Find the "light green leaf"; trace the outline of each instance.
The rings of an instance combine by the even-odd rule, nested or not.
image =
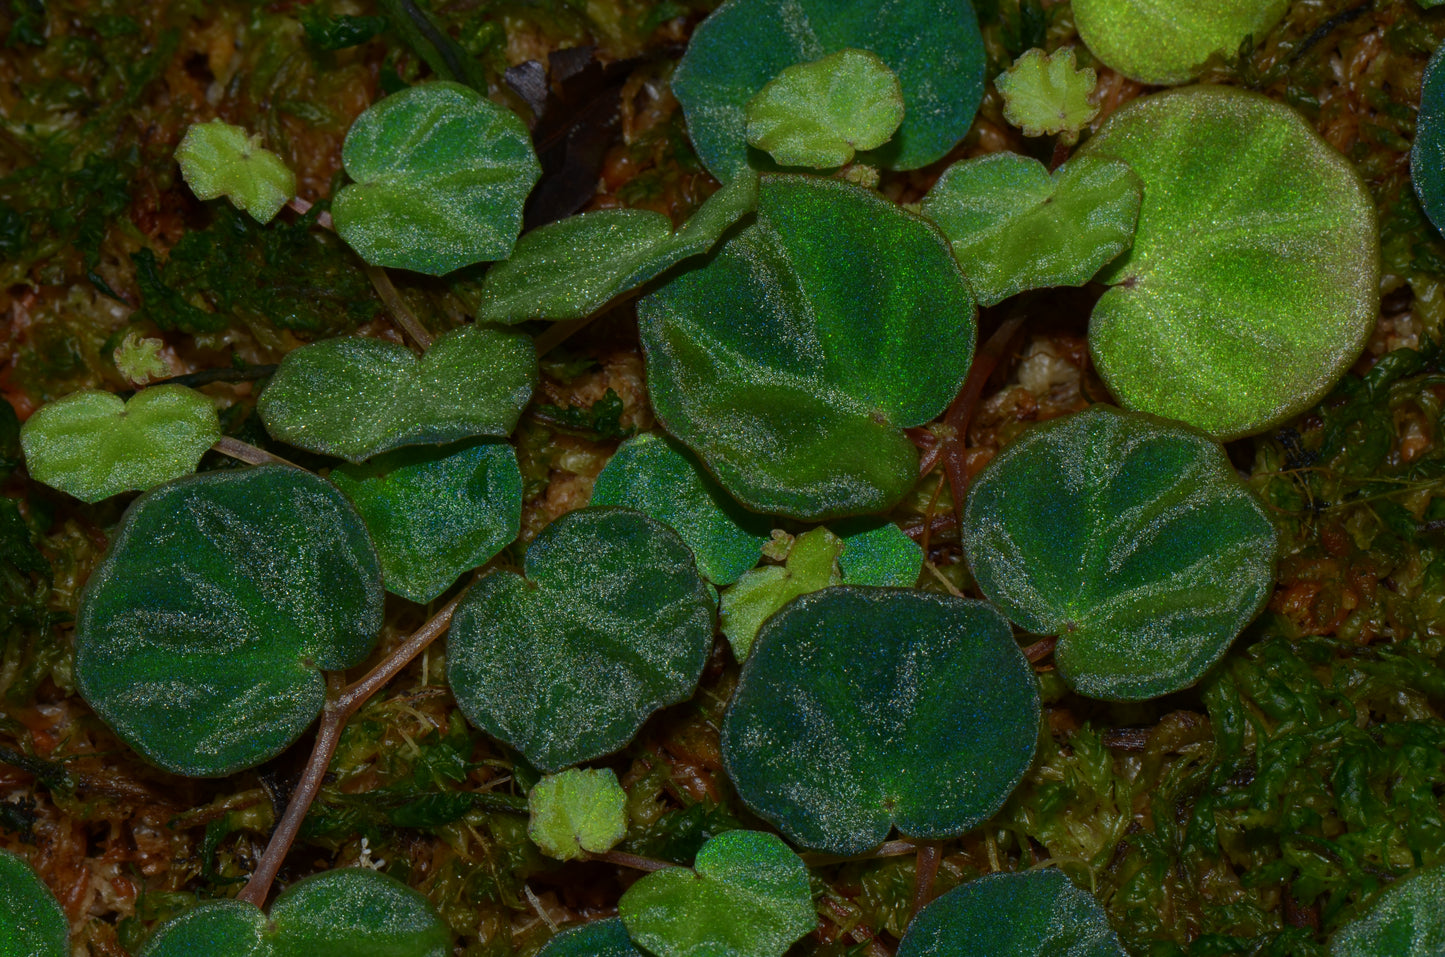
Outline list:
[[[521,226],[523,204],[541,172],[526,126],[516,116],[469,87],[454,82],[438,81],[411,87],[373,104],[354,122],[343,145],[342,158],[347,172],[356,182],[342,188],[334,198],[332,213],[338,234],[369,263],[438,275],[482,261],[504,259],[511,253]]]
[[[1331,957],[1441,957],[1445,952],[1445,913],[1440,906],[1445,897],[1445,867],[1437,866],[1417,871],[1380,892],[1363,916],[1345,925],[1335,934],[1330,947]]]
[[[1088,99],[1096,87],[1096,74],[1092,68],[1077,69],[1074,48],[1066,47],[1047,55],[1039,48],[1029,49],[994,81],[1004,103],[1003,110],[1005,119],[1031,137],[1064,133],[1072,143],[1080,130],[1094,119],[1099,108]]]
[[[591,770],[569,769],[555,775],[545,775],[528,794],[529,823],[528,836],[548,856],[562,860],[578,859],[589,853],[604,853],[621,841],[627,829],[627,796],[611,769]]]
[[[1132,244],[1142,193],[1140,181],[1125,163],[1086,156],[1075,158],[1050,175],[1040,161],[1005,152],[959,162],[947,169],[924,199],[922,210],[949,237],[953,250],[981,305],[993,305],[1028,289],[1082,285]]]
[[[710,197],[676,233],[668,216],[651,211],[627,209],[589,212],[540,227],[522,237],[511,257],[489,269],[483,281],[478,316],[481,321],[515,323],[530,319],[580,319],[597,311],[613,298],[655,278],[678,263],[708,251],[737,220],[757,206],[757,177],[739,176]]]
[[[881,58],[867,51],[847,48],[814,61],[787,66],[746,104],[747,143],[769,153],[778,164],[826,169],[850,163],[856,151],[874,150],[888,141],[904,119],[904,99],[898,78]]]
[[[1072,10],[1080,37],[1098,59],[1124,75],[1147,84],[1181,84],[1199,75],[1211,57],[1233,58],[1247,37],[1259,45],[1288,8],[1287,0],[1074,0]]]
[[[25,860],[7,851],[0,850],[0,957],[66,957],[70,954],[69,939],[69,923],[56,898]]]
[[[332,471],[329,477],[357,508],[378,550],[386,590],[416,602],[427,603],[449,588],[464,571],[481,566],[518,537],[523,493],[521,476],[514,449],[506,443],[476,443],[456,447],[403,449],[380,456],[362,465],[346,465]]]
[[[119,373],[133,385],[142,386],[151,380],[168,377],[171,373],[170,364],[160,355],[165,343],[157,338],[141,338],[134,332],[129,332],[113,352],[113,360]]]
[[[402,345],[371,338],[349,337],[325,340],[288,352],[256,407],[271,436],[300,448],[360,462],[381,452],[412,445],[439,445],[479,436],[500,437],[509,436],[530,396],[537,377],[536,351],[528,335],[492,327],[463,326],[439,338],[421,359]]]
[[[781,957],[791,945],[817,926],[808,874],[804,862],[773,834],[735,829],[713,837],[698,852],[693,869],[669,868],[649,874],[632,885],[619,900],[619,913],[631,938],[656,957]]]
[[[128,402],[106,392],[85,389],[43,406],[22,426],[20,438],[30,476],[90,504],[125,491],[146,490],[194,471],[202,456],[221,436],[219,421],[210,398],[178,385],[162,385],[136,393]]]
[[[225,195],[238,209],[248,212],[259,222],[268,223],[295,194],[296,183],[294,174],[278,155],[260,146],[261,134],[250,135],[240,127],[217,120],[192,124],[177,148],[175,156],[187,183],[198,198],[209,201]]]
[[[1088,336],[1096,367],[1122,405],[1189,423],[1223,440],[1263,430],[1317,403],[1361,353],[1378,313],[1380,256],[1375,204],[1357,171],[1290,108],[1254,93],[1221,86],[1203,86],[1148,96],[1125,105],[1082,149],[1083,155],[1125,161],[1143,181],[1143,197],[1134,244],[1100,278],[1114,286],[1096,303]]]
[[[843,551],[843,542],[826,528],[818,527],[795,539],[784,566],[770,565],[748,571],[734,585],[722,590],[720,604],[720,625],[738,661],[745,661],[762,624],[795,597],[843,582],[837,563]]]

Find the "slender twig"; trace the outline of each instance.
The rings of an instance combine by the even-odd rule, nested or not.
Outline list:
[[[1045,658],[1054,651],[1058,641],[1057,636],[1047,636],[1027,646],[1022,649],[1024,655],[1030,663],[1037,663]]]
[[[825,866],[841,863],[892,857],[907,856],[916,852],[919,846],[913,842],[905,840],[899,840],[884,843],[874,850],[860,855],[844,856],[834,855],[817,852],[804,852],[800,856],[808,866]]]
[[[677,866],[668,862],[620,851],[612,850],[604,853],[588,855],[590,859],[646,872],[653,872]]]
[[[448,628],[463,592],[449,602],[410,637],[360,680],[342,688],[338,674],[329,674],[327,697],[310,757],[283,815],[278,823],[258,864],[238,898],[258,907],[262,906],[315,798],[319,792],[347,720],[370,698]]]
[[[210,450],[252,465],[279,464],[297,468],[301,467],[286,459],[234,438],[223,436],[214,443]]]
[[[544,356],[601,316],[635,298],[641,294],[641,287],[621,293],[588,315],[578,319],[557,321],[535,338],[535,345],[538,356]]]
[[[940,846],[932,843],[920,843],[917,850],[916,880],[912,914],[916,915],[932,900],[932,891],[941,862],[942,856]]]
[[[374,287],[398,326],[423,352],[430,348],[434,338],[423,326],[401,297],[384,269],[368,265],[365,270]]]
[[[963,387],[945,414],[944,422],[953,432],[944,442],[943,458],[953,497],[955,514],[960,528],[969,479],[966,464],[966,441],[969,423],[988,380],[1026,318],[1027,313],[1019,313],[1004,321],[978,352]]]

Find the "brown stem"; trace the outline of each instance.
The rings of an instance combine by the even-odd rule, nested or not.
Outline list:
[[[237,898],[261,908],[323,782],[346,722],[360,707],[447,629],[464,592],[455,597],[365,676],[348,686],[342,687],[338,673],[328,674],[328,690],[311,755],[281,819],[278,823],[256,868]]]
[[[537,336],[535,340],[536,353],[540,357],[544,356],[590,324],[597,318],[636,297],[640,294],[641,289],[633,289],[618,295],[587,316],[577,319],[557,321]]]
[[[630,853],[612,850],[601,854],[592,854],[588,856],[592,859],[646,872],[653,872],[677,866],[667,862]]]
[[[1031,644],[1022,649],[1024,655],[1030,663],[1036,663],[1046,657],[1054,651],[1058,641],[1057,636],[1049,636]]]
[[[916,881],[912,912],[915,917],[932,898],[932,890],[942,860],[941,849],[937,844],[922,843],[917,846]]]
[[[365,269],[372,284],[398,326],[423,353],[432,345],[433,337],[423,326],[401,297],[385,270],[379,267],[368,265]]]
[[[211,447],[213,451],[252,465],[281,464],[300,469],[301,467],[290,461],[244,442],[230,437],[223,436]]]
[[[287,203],[288,207],[304,217],[314,205],[310,202],[298,196],[293,198]],[[324,211],[318,215],[316,223],[323,228],[334,231],[334,224],[329,211]]]
[[[963,387],[945,415],[944,422],[953,431],[945,443],[943,454],[945,467],[954,498],[955,517],[962,528],[962,514],[969,480],[966,465],[966,440],[969,423],[988,380],[1026,318],[1026,313],[1018,313],[1002,323],[978,352]]]

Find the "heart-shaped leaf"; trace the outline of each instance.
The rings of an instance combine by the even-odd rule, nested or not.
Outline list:
[[[667,868],[645,876],[626,891],[619,902],[619,913],[632,939],[657,957],[781,957],[791,945],[818,925],[806,865],[774,834],[733,829],[712,838],[698,851],[693,869]]]
[[[530,396],[537,377],[536,353],[529,336],[491,327],[466,326],[441,336],[421,358],[396,343],[361,337],[328,339],[288,352],[256,406],[270,435],[299,448],[341,457],[356,463],[385,451],[410,445],[447,443],[480,436],[509,436]]]
[[[742,508],[705,473],[690,452],[669,437],[659,434],[642,434],[623,443],[598,476],[592,490],[591,504],[634,508],[670,526],[693,551],[700,573],[715,585],[729,585],[758,562],[762,546],[769,541],[770,520]]]
[[[477,262],[504,259],[511,253],[521,227],[523,203],[542,172],[525,125],[516,116],[467,86],[447,80],[414,86],[372,104],[352,125],[342,147],[342,162],[355,183],[343,187],[334,198],[332,213],[338,234],[370,264],[440,275]]]
[[[915,916],[898,947],[897,957],[1087,957],[1128,957],[1102,908],[1088,893],[1076,887],[1059,870],[1036,870],[1018,873],[996,873],[962,885],[937,898]]]
[[[545,775],[528,793],[529,824],[528,836],[548,856],[562,860],[578,859],[589,853],[602,853],[611,849],[625,836],[627,824],[627,795],[611,769],[589,770],[569,769],[554,775]]]
[[[69,939],[69,923],[57,900],[25,860],[4,850],[0,850],[0,957],[66,957],[70,954]]]
[[[1431,57],[1424,72],[1415,136],[1411,149],[1411,179],[1423,209],[1437,230],[1445,229],[1445,46],[1441,46]]]
[[[1032,428],[998,454],[974,481],[964,515],[966,553],[981,592],[1026,631],[1059,637],[1055,658],[1061,676],[1080,692],[1097,697],[1130,700],[1154,697],[1191,685],[1217,660],[1272,593],[1278,534],[1257,498],[1243,486],[1220,446],[1194,430],[1146,415],[1096,405],[1088,410]]]
[[[1061,134],[1069,144],[1075,142],[1079,131],[1097,116],[1099,107],[1089,99],[1096,87],[1098,77],[1092,68],[1077,69],[1074,47],[1065,47],[1047,55],[1038,47],[1028,50],[994,81],[1003,102],[1004,119],[1030,137]]]
[[[917,480],[918,453],[901,430],[930,421],[948,405],[968,372],[975,335],[973,299],[945,240],[927,224],[872,192],[837,181],[794,176],[764,176],[756,222],[724,243],[706,266],[679,275],[639,303],[639,320],[652,402],[666,429],[695,451],[733,497],[755,511],[812,519],[885,510],[900,500]]]
[[[1242,43],[1251,37],[1257,47],[1285,12],[1289,0],[1212,0],[1206,4],[1193,0],[1074,0],[1072,8],[1080,37],[1098,59],[1120,73],[1146,84],[1180,84],[1199,76],[1212,56],[1222,61],[1235,57]]]
[[[363,465],[347,465],[332,471],[330,479],[355,504],[378,550],[386,590],[416,602],[427,603],[445,591],[462,572],[482,565],[513,541],[519,534],[523,489],[515,451],[505,443],[477,443],[439,449],[406,449],[386,454]]]
[[[210,200],[225,196],[239,209],[248,212],[261,223],[269,222],[295,194],[296,181],[294,174],[277,154],[260,147],[260,134],[253,136],[240,127],[213,120],[207,123],[192,123],[176,150],[176,158],[186,182],[199,199]]]
[[[79,691],[100,716],[128,744],[166,770],[193,776],[220,776],[261,763],[290,745],[322,710],[325,687],[321,669],[341,669],[360,663],[371,651],[382,623],[382,594],[378,561],[359,516],[337,489],[316,476],[284,465],[205,473],[164,485],[138,498],[126,512],[106,556],[84,587],[77,620],[75,674]]]
[[[30,476],[90,504],[122,492],[144,490],[193,472],[202,456],[222,435],[214,405],[207,397],[182,386],[162,385],[138,392],[127,402],[108,392],[89,390],[77,392],[43,406],[28,419],[19,434]]]
[[[1026,289],[1082,285],[1132,244],[1142,194],[1139,178],[1124,163],[1085,156],[1076,158],[1050,175],[1041,162],[1005,151],[951,165],[926,196],[921,209],[947,236],[980,304],[993,305]]]
[[[590,922],[584,925],[566,930],[551,939],[538,954],[538,957],[644,957],[643,953],[635,947],[620,917]]]
[[[1133,100],[1084,146],[1084,155],[1122,159],[1142,178],[1144,195],[1133,247],[1101,277],[1115,286],[1097,303],[1088,335],[1096,365],[1114,395],[1128,407],[1187,422],[1223,439],[1262,430],[1316,403],[1362,351],[1378,311],[1379,246],[1373,200],[1353,167],[1290,108],[1247,91],[1209,85]]]
[[[903,92],[896,76],[877,55],[862,50],[844,49],[811,62],[788,66],[746,104],[747,138],[749,144],[769,153],[778,164],[826,169],[841,166],[851,161],[856,151],[872,150],[886,143],[904,119]]]
[[[450,931],[424,896],[391,877],[370,870],[351,868],[321,873],[294,884],[276,899],[268,916],[252,904],[225,899],[203,903],[166,923],[148,940],[138,957],[381,957],[449,957],[452,951]]]
[[[906,835],[926,839],[957,837],[998,810],[1029,767],[1039,730],[1040,702],[1037,684],[1003,617],[986,604],[917,591],[843,586],[803,595],[771,618],[763,628],[742,673],[723,725],[722,748],[726,767],[742,800],[796,843],[841,855],[857,854],[881,843],[895,826]]]
[[[737,178],[712,195],[684,225],[674,233],[671,219],[663,214],[639,209],[600,210],[572,217],[540,227],[523,236],[511,257],[488,270],[482,286],[478,317],[482,321],[513,323],[535,318],[557,320],[583,318],[597,311],[613,298],[647,282],[683,260],[707,252],[735,222],[757,205],[757,178],[750,175]]]
[[[895,169],[914,169],[939,159],[967,132],[982,98],[986,57],[975,11],[967,0],[903,0],[885,5],[879,0],[862,3],[840,0],[728,0],[695,30],[671,86],[684,110],[690,136],[700,158],[714,176],[725,182],[749,169],[746,106],[760,90],[789,66],[811,62],[848,48],[874,52],[898,76],[906,112],[897,134],[884,147],[858,156],[859,161]]]
[[[1439,903],[1445,898],[1445,868],[1439,866],[1418,871],[1381,892],[1364,915],[1341,928],[1331,941],[1330,957],[1437,957],[1445,952],[1445,915]]]
[[[712,645],[713,609],[711,590],[698,574],[688,548],[669,528],[640,513],[615,508],[588,508],[565,514],[542,531],[526,552],[525,576],[496,571],[473,586],[456,611],[448,641],[448,676],[459,707],[476,726],[520,751],[533,766],[547,772],[608,754],[628,743],[651,712],[691,696]]]

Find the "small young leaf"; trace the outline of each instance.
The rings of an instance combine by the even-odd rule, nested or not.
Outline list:
[[[715,585],[729,585],[758,563],[762,546],[769,541],[770,525],[768,519],[741,508],[701,467],[691,453],[673,439],[661,434],[642,434],[623,443],[598,476],[592,491],[591,504],[634,508],[670,526],[693,551],[700,573]]]
[[[856,151],[874,150],[888,141],[904,119],[903,93],[897,77],[877,55],[862,50],[844,49],[811,62],[787,67],[760,90],[745,106],[747,142],[767,152],[781,165],[828,169],[851,162]]]
[[[1125,163],[1086,156],[1075,158],[1050,175],[1041,162],[1005,151],[957,163],[947,169],[924,199],[922,212],[945,233],[981,305],[994,305],[1025,290],[1085,283],[1132,244],[1142,195],[1140,180]]]
[[[74,393],[41,407],[21,428],[21,443],[31,477],[90,504],[125,491],[144,490],[193,472],[203,454],[222,436],[219,421],[211,399],[190,389],[174,385],[162,385],[136,393],[128,402],[108,392],[89,390]]]
[[[627,796],[611,769],[591,770],[569,769],[555,775],[546,775],[528,793],[529,822],[528,836],[548,856],[562,860],[573,860],[590,853],[603,853],[615,846],[626,835],[627,819],[626,808]]]
[[[1330,957],[1437,957],[1445,952],[1445,915],[1439,903],[1445,898],[1445,867],[1436,866],[1418,871],[1381,891],[1364,915],[1340,929],[1331,940]]]
[[[260,134],[251,135],[239,127],[214,120],[208,123],[193,123],[177,148],[175,156],[187,183],[198,198],[209,201],[225,195],[238,209],[249,213],[260,223],[268,223],[295,194],[295,175],[278,155],[260,146]]]
[[[713,838],[698,851],[693,870],[671,867],[645,876],[622,894],[618,911],[631,938],[656,957],[781,957],[791,945],[817,926],[807,868],[801,859],[773,834],[733,829]]]
[[[141,387],[151,380],[168,377],[171,373],[170,366],[160,353],[164,345],[162,340],[155,338],[142,338],[131,331],[113,351],[113,360],[119,373],[130,383]]]
[[[496,571],[473,586],[456,611],[448,641],[448,678],[459,707],[476,726],[519,750],[534,767],[548,772],[608,754],[628,743],[652,711],[687,698],[695,688],[713,641],[713,599],[686,546],[669,528],[640,513],[614,508],[589,508],[567,513],[543,530],[528,549],[523,575]]]
[[[929,421],[948,405],[968,372],[975,335],[973,298],[944,238],[931,227],[870,191],[836,181],[797,176],[766,176],[763,181],[756,223],[729,239],[705,266],[674,278],[639,303],[639,331],[647,357],[649,389],[657,415],[671,433],[692,449],[733,496],[753,511],[809,519],[881,511],[895,504],[917,481],[917,451],[901,430]]]
[[[1018,873],[997,873],[966,883],[937,898],[915,916],[899,945],[896,957],[1058,957],[1128,957],[1101,906],[1087,893],[1076,887],[1059,870],[1036,870]]]
[[[542,172],[526,127],[516,116],[467,86],[442,80],[409,88],[373,104],[353,124],[343,145],[342,159],[347,172],[356,182],[343,187],[334,198],[332,213],[338,234],[370,264],[440,275],[477,262],[507,258],[521,229],[523,203]]]
[[[137,957],[336,957],[448,957],[452,951],[450,931],[425,897],[395,879],[371,870],[352,868],[322,872],[294,884],[277,898],[268,917],[259,908],[244,902],[226,899],[205,902],[160,926]]]
[[[794,542],[784,565],[768,565],[748,571],[732,586],[723,590],[720,601],[720,627],[729,642],[738,661],[745,661],[762,624],[795,597],[843,582],[837,563],[843,551],[843,542],[828,529],[819,527],[799,536]]]
[[[689,133],[700,159],[712,174],[725,183],[749,168],[746,105],[787,67],[811,62],[846,49],[867,50],[877,55],[899,79],[905,110],[901,128],[882,148],[858,156],[860,162],[892,169],[915,169],[941,158],[968,130],[982,97],[986,56],[976,14],[968,0],[905,0],[884,5],[880,0],[862,4],[844,0],[728,0],[695,30],[671,86],[686,115]]]
[[[406,449],[380,456],[363,465],[346,465],[332,471],[330,478],[356,507],[378,549],[386,590],[416,602],[427,603],[449,588],[460,574],[483,564],[518,537],[524,488],[514,449],[505,443],[474,443],[457,447]]]
[[[530,397],[537,377],[536,352],[528,335],[490,327],[464,326],[439,338],[421,359],[398,344],[362,337],[329,339],[288,352],[256,407],[271,436],[302,449],[339,456],[355,464],[381,452],[412,445],[448,443],[480,436],[504,437],[510,434]]]
[[[1265,429],[1317,403],[1361,352],[1378,313],[1380,255],[1374,202],[1355,169],[1290,108],[1251,92],[1219,86],[1203,86],[1136,99],[1118,112],[1083,148],[1083,155],[1123,160],[1142,178],[1144,197],[1133,247],[1100,277],[1114,286],[1096,304],[1089,330],[1090,347],[1101,375],[1122,405],[1190,423],[1223,440]]]
[[[1445,229],[1445,46],[1440,46],[1431,57],[1424,72],[1415,137],[1411,149],[1411,179],[1424,211],[1439,232]]]
[[[25,860],[7,851],[0,850],[0,957],[66,957],[70,954],[69,939],[69,922],[55,897]]]
[[[478,320],[512,324],[534,318],[554,320],[578,319],[591,315],[613,298],[656,277],[683,260],[707,252],[737,220],[757,206],[757,178],[751,175],[739,177],[712,195],[675,234],[669,217],[646,210],[624,209],[589,212],[540,227],[522,237],[510,258],[492,267],[483,278]]]
[[[959,836],[998,810],[1030,765],[1039,731],[1039,689],[1005,619],[986,604],[918,591],[845,587],[828,588],[796,599],[766,623],[745,665],[721,731],[724,763],[742,801],[799,845],[846,856],[878,846],[895,826],[906,835],[930,840]]]
[[[548,942],[536,957],[646,957],[642,952],[635,947],[620,917],[595,921],[563,931]]]
[[[981,592],[1026,631],[1059,636],[1055,660],[1063,678],[1082,694],[1120,700],[1145,699],[1178,690],[1195,682],[1260,610],[1273,588],[1278,535],[1258,499],[1243,486],[1220,446],[1194,430],[1146,415],[1096,405],[1086,411],[1034,427],[997,455],[973,482],[964,515],[966,554]]]
[[[382,621],[381,569],[360,518],[339,491],[320,478],[291,467],[269,466],[206,473],[167,484],[138,498],[126,512],[106,556],[84,587],[77,619],[75,677],[82,696],[124,741],[164,769],[191,776],[220,776],[258,764],[287,747],[320,714],[326,686],[320,670],[346,668],[362,662],[374,646]]]
[[[1098,59],[1124,75],[1147,84],[1181,84],[1198,76],[1212,56],[1233,57],[1248,37],[1259,43],[1284,14],[1289,0],[1212,0],[1206,4],[1193,0],[1074,0],[1072,8],[1080,37]]]
[[[1077,69],[1074,48],[1067,47],[1047,55],[1038,47],[1028,50],[994,81],[1004,103],[1003,110],[1005,119],[1030,137],[1063,134],[1073,143],[1080,130],[1095,118],[1099,107],[1088,100],[1096,85],[1096,74],[1092,68]]]

